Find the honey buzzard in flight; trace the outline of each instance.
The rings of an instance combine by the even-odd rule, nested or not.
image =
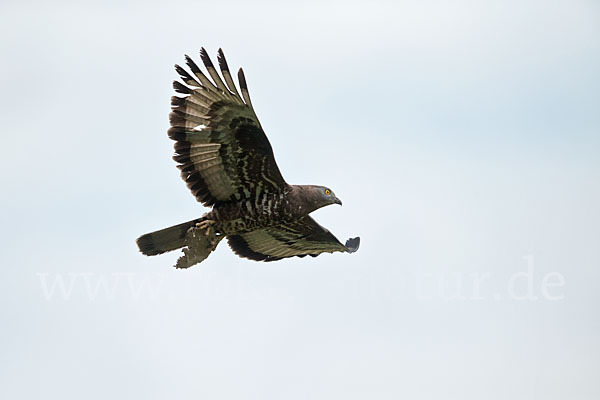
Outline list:
[[[307,255],[315,257],[324,252],[354,252],[359,248],[359,237],[347,240],[345,244],[340,243],[335,236],[309,216],[311,212],[328,205],[342,203],[329,188],[315,185],[290,185],[285,182],[276,163],[271,146],[253,109],[243,71],[238,71],[240,91],[236,88],[222,50],[218,50],[218,62],[222,76],[220,76],[204,48],[201,48],[200,56],[211,79],[207,77],[190,57],[186,56],[186,62],[191,74],[179,65],[174,66],[183,83],[173,82],[175,91],[184,96],[172,96],[169,137],[175,141],[175,160],[188,187],[199,202],[212,209],[200,218],[144,235],[137,239],[139,250],[146,255],[155,255],[182,248],[183,254],[176,263],[176,268],[187,268],[204,260],[216,247],[222,238],[227,238],[230,247],[239,256],[258,261],[273,261],[295,256],[303,257]]]

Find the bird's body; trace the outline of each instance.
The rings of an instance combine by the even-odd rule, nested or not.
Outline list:
[[[190,58],[186,56],[187,63],[195,77],[179,66],[175,66],[185,84],[174,82],[174,89],[185,97],[172,97],[171,127],[168,135],[176,142],[174,160],[178,162],[184,180],[199,202],[213,208],[200,218],[141,236],[137,242],[141,252],[147,255],[154,255],[181,248],[185,254],[177,261],[176,268],[186,268],[204,260],[216,247],[221,240],[226,237],[233,251],[243,257],[261,261],[271,261],[293,256],[317,255],[323,252],[355,252],[358,248],[359,238],[350,239],[344,246],[327,230],[316,223],[308,214],[317,209],[330,204],[341,204],[340,200],[326,187],[311,185],[290,185],[285,182],[275,161],[271,147],[253,110],[242,69],[238,74],[241,90],[241,97],[234,84],[222,51],[219,49],[219,63],[225,82],[221,80],[205,50],[201,49],[201,57],[214,83],[207,78]]]
[[[235,202],[228,202],[214,206],[212,210],[203,217],[207,219],[215,221],[214,228],[217,233],[227,235],[246,233],[258,229],[276,226],[280,224],[289,223],[305,216],[314,211],[315,203],[310,201],[309,193],[314,190],[319,190],[312,186],[291,185],[280,194],[263,194],[253,199],[247,199]]]
[[[235,202],[225,203],[214,207],[213,210],[206,214],[206,218],[215,221],[214,229],[220,234],[227,235],[245,233],[258,229],[273,226],[286,221],[294,219],[297,215],[294,211],[294,203],[290,198],[290,192],[278,194],[263,194],[253,199],[247,199]]]

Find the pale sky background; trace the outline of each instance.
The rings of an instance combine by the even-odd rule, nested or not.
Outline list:
[[[4,399],[402,399],[599,399],[600,391],[600,3],[593,1],[474,1],[304,2],[289,6],[281,2],[65,2],[3,1],[0,6],[0,129],[0,224],[2,275],[0,279],[0,397]],[[355,255],[338,254],[264,264],[237,258],[224,242],[204,263],[186,271],[172,269],[177,253],[150,258],[139,255],[134,241],[140,234],[192,219],[206,211],[189,193],[171,159],[172,145],[166,134],[174,63],[182,63],[184,52],[196,58],[202,45],[214,56],[222,46],[232,69],[244,66],[254,105],[273,147],[280,169],[288,182],[329,185],[345,204],[320,210],[313,216],[342,240],[360,234],[362,247]]]

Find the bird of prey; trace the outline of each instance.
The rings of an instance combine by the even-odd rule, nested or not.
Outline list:
[[[196,199],[211,210],[197,219],[143,235],[136,240],[142,254],[151,256],[182,248],[184,253],[177,261],[175,268],[188,268],[206,259],[222,239],[226,238],[232,250],[241,257],[259,261],[273,261],[295,256],[303,257],[307,255],[315,257],[324,252],[356,252],[361,241],[358,237],[347,240],[345,244],[340,243],[335,236],[309,216],[311,212],[331,204],[343,204],[329,187],[310,185],[290,185],[284,180],[276,163],[272,149],[252,106],[244,74],[241,67],[238,72],[240,91],[236,87],[222,51],[218,50],[218,62],[222,78],[203,47],[199,54],[210,77],[206,76],[194,61],[186,55],[186,63],[191,73],[179,65],[174,66],[182,82],[173,81],[174,90],[183,96],[172,96],[171,104],[169,137],[175,141],[175,160],[184,180]]]

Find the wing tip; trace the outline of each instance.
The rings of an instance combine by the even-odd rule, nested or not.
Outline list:
[[[240,85],[240,86],[242,89],[247,91],[248,89],[245,77],[244,72],[242,68],[239,68],[238,73],[238,78]]]
[[[201,47],[200,51],[200,55],[201,59],[205,65],[207,69],[210,68],[214,68],[214,66],[210,57],[208,53],[204,47]]]
[[[173,88],[177,93],[184,94],[190,94],[193,92],[192,89],[191,89],[180,82],[178,81],[173,81]]]
[[[201,72],[198,66],[197,65],[189,55],[186,54],[184,55],[186,63],[194,73],[196,73]]]
[[[219,63],[221,71],[229,71],[228,65],[225,58],[223,50],[220,47],[218,50],[217,59]]]
[[[348,252],[352,253],[356,252],[359,248],[360,244],[360,237],[354,237],[356,238],[351,238],[346,241],[345,246]]]

